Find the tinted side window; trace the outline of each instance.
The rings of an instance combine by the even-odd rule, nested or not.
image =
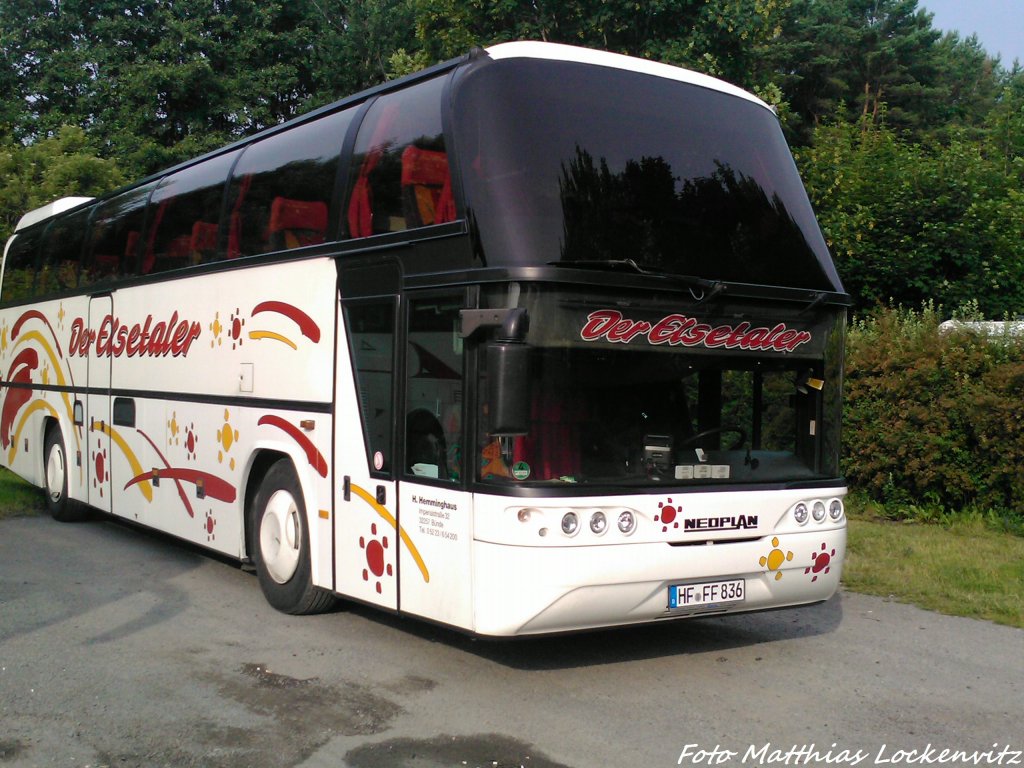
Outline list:
[[[147,200],[155,184],[147,184],[127,191],[105,202],[99,207],[93,220],[87,256],[80,276],[79,287],[85,288],[131,274],[135,269]]]
[[[410,475],[457,482],[462,475],[461,439],[463,392],[463,343],[458,331],[461,325],[459,312],[466,305],[463,295],[441,298],[435,297],[416,300],[410,305],[407,356],[406,449],[405,472]]]
[[[392,472],[393,393],[395,310],[395,298],[387,298],[365,301],[344,302],[343,306],[348,330],[363,421],[369,464],[374,471],[388,473]]]
[[[321,243],[333,237],[334,228],[329,225],[328,214],[334,190],[341,147],[355,110],[349,110],[327,116],[271,136],[246,148],[234,171],[229,195],[227,257],[232,258],[294,248]]]
[[[5,259],[2,290],[0,294],[0,301],[23,301],[33,297],[38,249],[44,227],[38,226],[18,233],[9,248]]]
[[[216,157],[164,178],[152,196],[148,209],[146,238],[140,270],[142,274],[155,273],[212,260],[217,256],[219,225],[224,186],[233,161],[238,155],[237,151]]]
[[[361,237],[451,221],[455,218],[447,156],[442,130],[441,107],[445,78],[439,78],[379,98],[369,110],[359,130],[354,151],[347,219],[349,237]]]
[[[91,207],[57,218],[47,232],[42,250],[41,267],[37,282],[37,294],[48,294],[74,289],[77,284],[80,261],[88,230]]]

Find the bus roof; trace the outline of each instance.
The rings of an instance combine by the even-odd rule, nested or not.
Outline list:
[[[516,58],[532,58],[582,63],[631,71],[683,82],[707,88],[742,98],[757,104],[771,111],[771,107],[759,98],[740,88],[717,78],[672,65],[610,52],[554,43],[530,41],[501,43],[485,50],[493,60]]]
[[[80,197],[74,196],[61,198],[24,214],[18,222],[15,228],[16,232],[70,209],[91,201],[93,197]]]

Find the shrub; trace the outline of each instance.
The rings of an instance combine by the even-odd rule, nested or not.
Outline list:
[[[851,485],[906,516],[916,516],[925,508],[932,514],[946,510],[983,509],[1024,521],[1024,363],[1024,340],[1007,336],[997,339],[964,329],[940,334],[938,311],[927,305],[921,312],[886,308],[851,324],[847,347],[843,445],[844,471]]]

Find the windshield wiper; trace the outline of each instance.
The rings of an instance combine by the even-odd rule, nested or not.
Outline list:
[[[569,268],[592,269],[596,270],[617,271],[623,270],[645,275],[656,274],[642,268],[632,259],[594,259],[590,260],[563,260],[546,262],[551,266],[560,266]]]
[[[827,298],[828,294],[824,292],[816,292],[812,297],[807,305],[801,310],[800,314],[808,313],[812,311]]]
[[[727,290],[727,284],[723,281],[696,276],[656,271],[641,267],[634,259],[595,259],[593,260],[565,260],[548,262],[548,266],[611,271],[627,271],[637,274],[664,279],[685,285],[690,288],[691,294],[698,304],[708,302],[712,300]],[[700,295],[696,294],[694,289],[699,289]]]

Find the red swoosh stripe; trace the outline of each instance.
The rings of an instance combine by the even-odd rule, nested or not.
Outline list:
[[[262,312],[274,312],[284,315],[297,324],[302,334],[315,343],[319,343],[321,335],[319,327],[306,313],[294,306],[283,302],[273,301],[267,301],[259,304],[253,309],[252,314],[254,316]]]
[[[286,433],[299,444],[305,453],[309,464],[314,467],[321,477],[326,478],[328,469],[326,460],[309,438],[294,425],[278,416],[268,415],[259,418],[258,425],[267,425],[277,427]]]
[[[55,344],[59,356],[63,358],[63,354],[60,343],[48,319],[39,310],[30,310],[21,315],[12,328],[11,335],[12,340],[17,338],[23,325],[30,320],[35,319],[44,323],[48,329]]]
[[[161,479],[182,480],[198,485],[202,483],[206,496],[229,503],[234,502],[236,498],[236,488],[222,479],[208,473],[191,469],[174,467],[147,472],[133,478],[126,483],[125,490],[133,485],[146,480],[152,480],[156,475]]]

